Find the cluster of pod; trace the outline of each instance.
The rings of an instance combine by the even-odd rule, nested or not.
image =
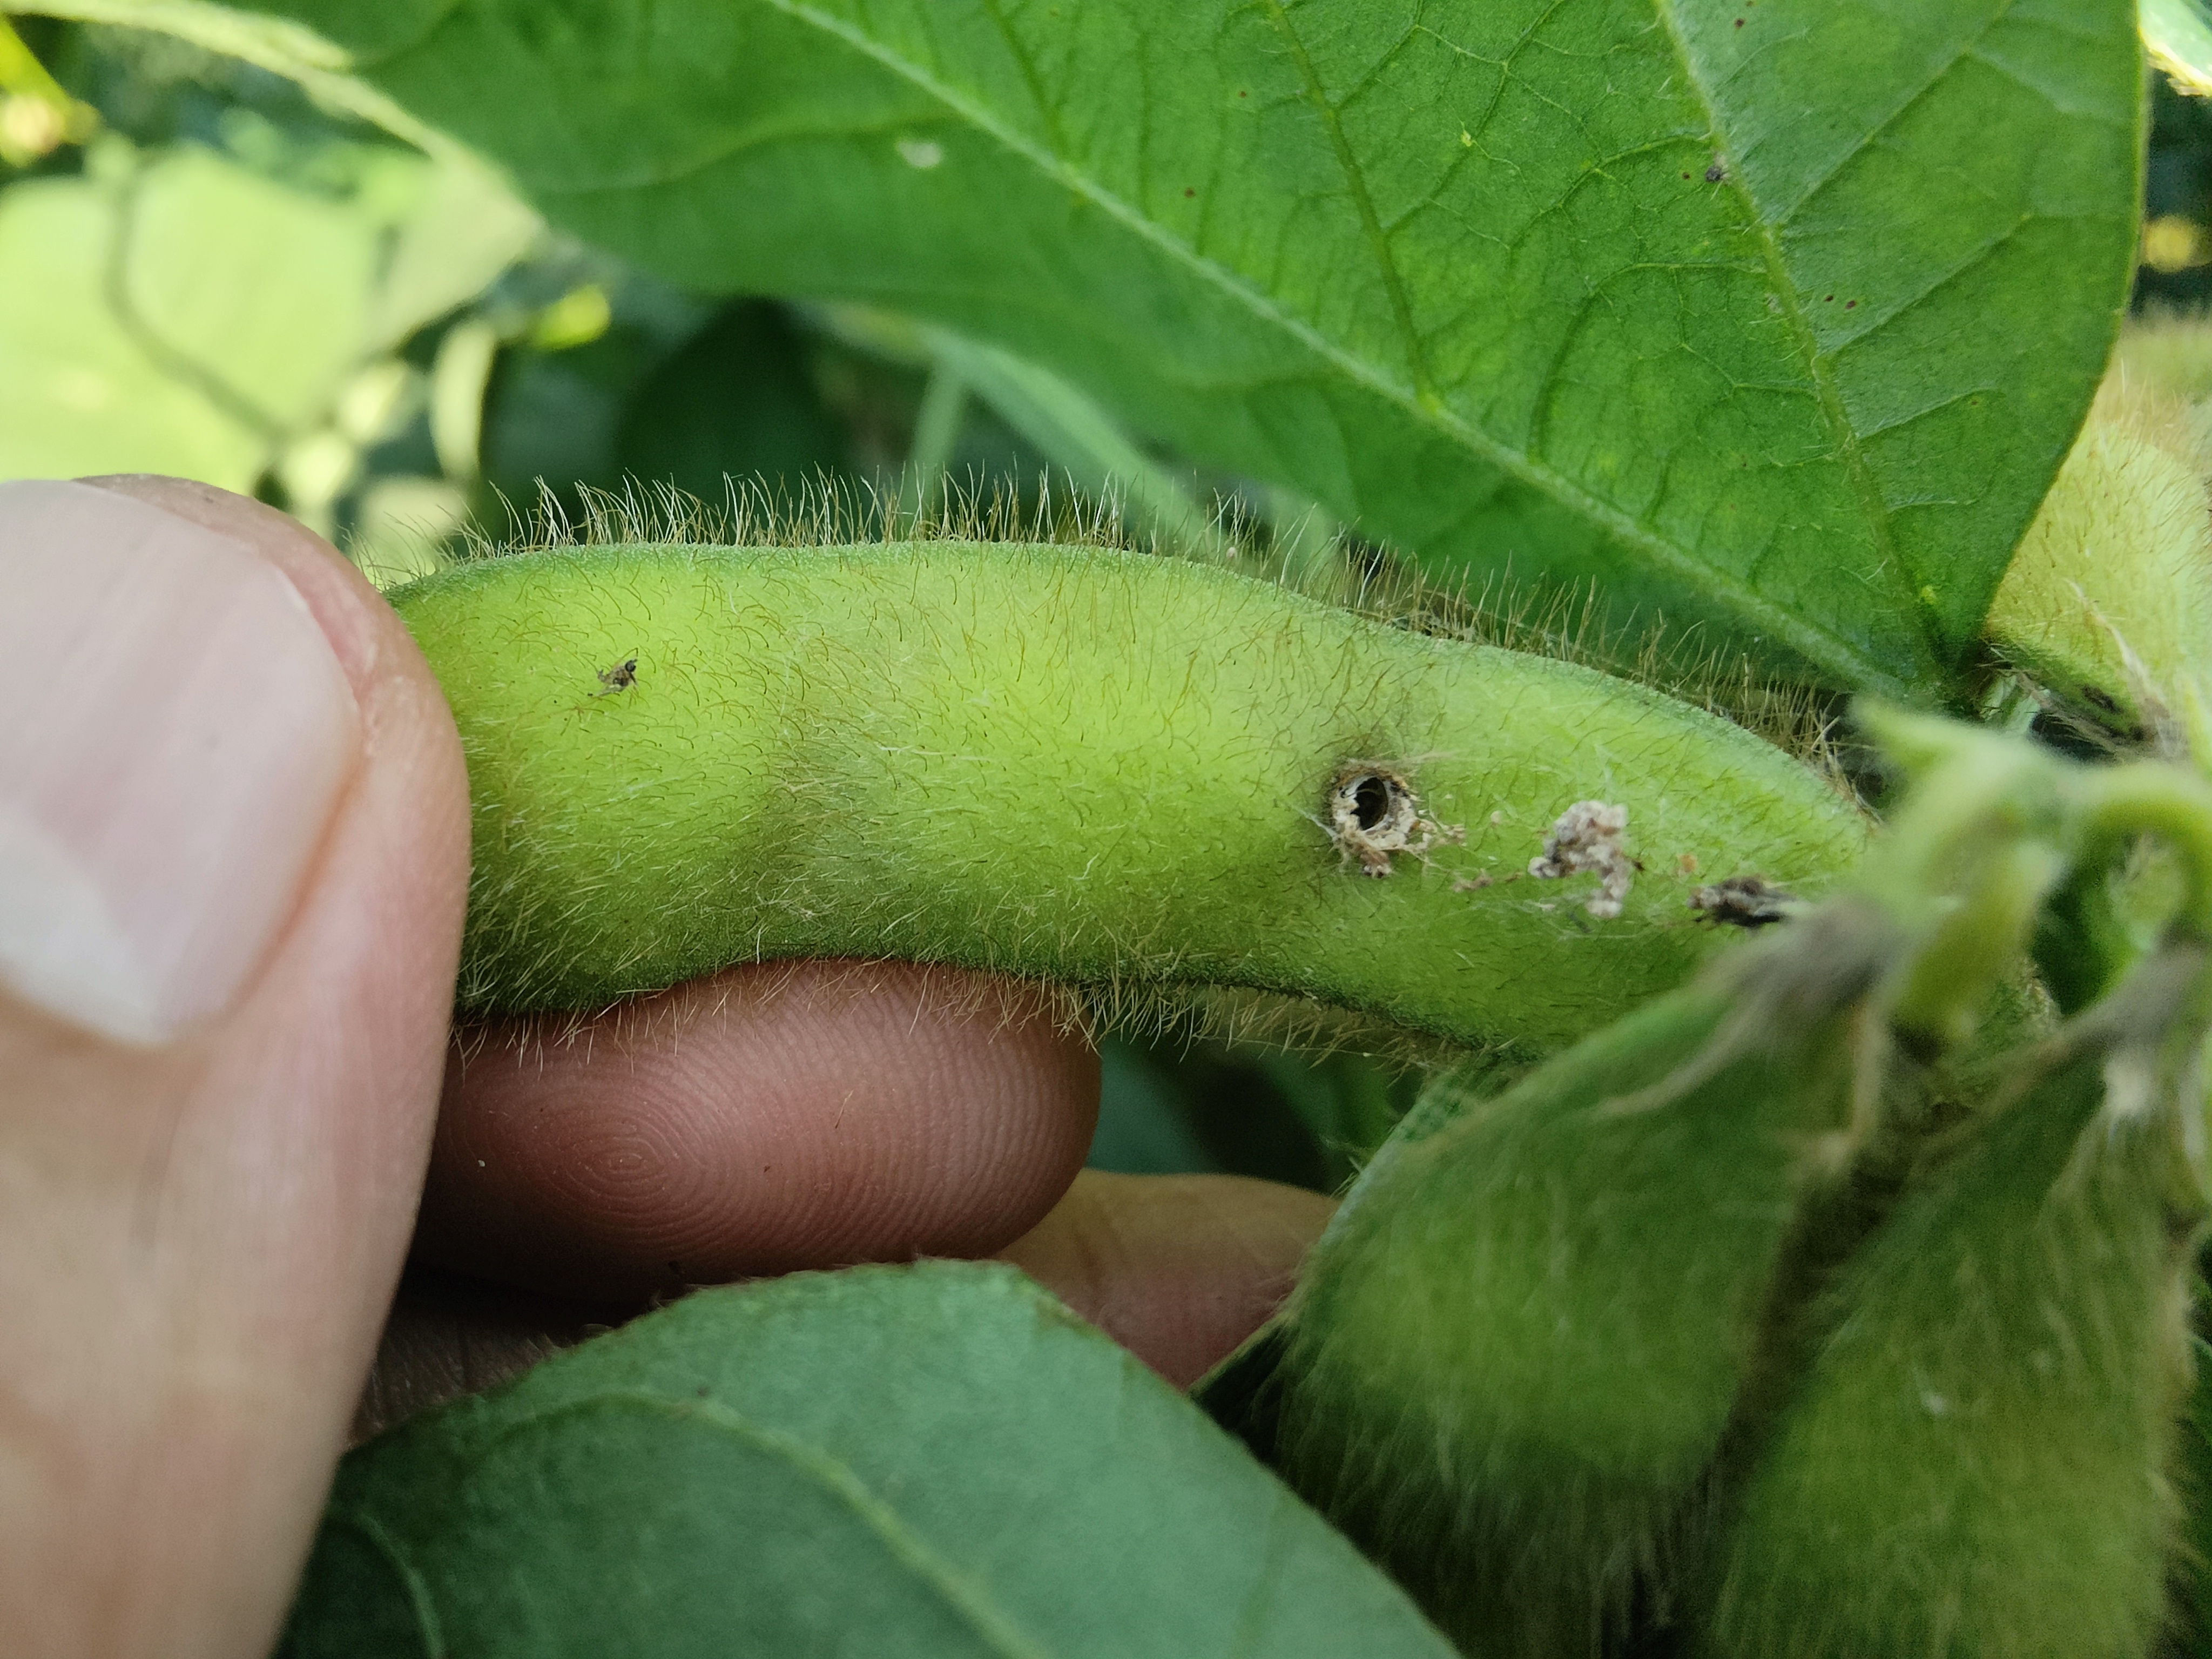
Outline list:
[[[1917,775],[1904,807],[1856,884],[1486,1099],[1468,1087],[1435,1090],[1365,1172],[1310,1261],[1279,1335],[1272,1414],[1277,1460],[1287,1476],[1398,1577],[1469,1656],[1679,1655],[1803,1659],[1941,1655],[2098,1659],[2179,1650],[2174,1583],[2189,1579],[2180,1430],[2191,1390],[2188,1299],[2205,1201],[2201,1057],[2212,1016],[2212,791],[2191,771],[2155,762],[2083,768],[1996,734],[1891,715],[1875,722],[1883,744]],[[2094,924],[2115,862],[2149,835],[2171,848],[2182,895],[2148,937]],[[2026,962],[2056,939],[2050,992],[2029,986]]]

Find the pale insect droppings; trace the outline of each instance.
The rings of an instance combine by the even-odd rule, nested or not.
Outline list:
[[[1600,878],[1598,890],[1583,902],[1584,910],[1595,920],[1611,920],[1620,917],[1638,866],[1622,843],[1629,817],[1626,806],[1585,799],[1573,804],[1556,820],[1547,836],[1541,854],[1529,862],[1527,874],[1537,879],[1554,879],[1583,873],[1595,873]]]

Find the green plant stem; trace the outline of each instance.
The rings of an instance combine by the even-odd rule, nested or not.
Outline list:
[[[908,457],[908,468],[915,476],[924,514],[942,498],[947,474],[965,417],[968,383],[957,368],[940,359],[926,383]]]
[[[2155,836],[2172,848],[2184,872],[2185,892],[2170,928],[2179,937],[2212,944],[2212,785],[2185,769],[2161,763],[2142,762],[2078,773],[2079,860],[2087,866],[2114,861],[2141,836]]]

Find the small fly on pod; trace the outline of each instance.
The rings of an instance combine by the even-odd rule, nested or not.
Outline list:
[[[2205,1211],[2197,1140],[2203,1080],[2198,1066],[2212,1001],[2203,946],[2191,941],[2149,959],[2113,994],[2027,1057],[2014,1079],[1803,1313],[1810,1362],[1772,1421],[1758,1431],[1694,1600],[1692,1652],[1709,1659],[1887,1659],[1906,1654],[1990,1659],[2142,1659],[2161,1632],[2175,1501],[2167,1474],[2191,1372],[2185,1316],[2192,1245]]]

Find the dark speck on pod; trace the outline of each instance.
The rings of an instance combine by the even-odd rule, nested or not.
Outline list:
[[[1753,930],[1786,920],[1802,908],[1791,892],[1756,875],[1738,875],[1696,889],[1688,900],[1689,907],[1711,924]]]

